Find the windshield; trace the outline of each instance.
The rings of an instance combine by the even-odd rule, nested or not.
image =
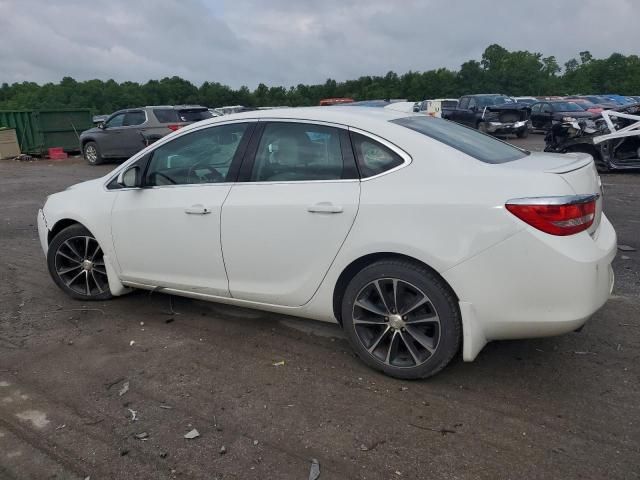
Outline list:
[[[510,162],[524,157],[530,153],[473,129],[465,127],[456,123],[438,118],[426,116],[412,116],[391,120],[391,122],[413,130],[462,152],[485,163],[498,164]]]
[[[512,98],[502,95],[496,95],[494,96],[487,96],[477,97],[477,100],[479,107],[484,107],[503,104],[512,104],[516,102]]]
[[[584,108],[583,108],[575,103],[571,102],[558,102],[556,103],[552,103],[552,107],[554,111],[559,112],[580,111],[584,111]]]

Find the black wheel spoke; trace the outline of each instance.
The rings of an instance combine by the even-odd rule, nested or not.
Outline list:
[[[75,261],[81,261],[85,258],[78,253],[78,252],[73,246],[70,241],[72,239],[65,241],[63,245],[65,245],[76,257]]]
[[[371,354],[378,347],[380,343],[390,330],[390,327],[387,326],[379,335],[376,340],[368,349]]]
[[[391,311],[388,305],[384,295],[380,286],[380,282],[379,280],[375,282],[375,286],[378,294],[387,313],[390,313]]]
[[[412,357],[416,366],[422,363],[419,357],[419,352],[416,350],[412,341],[405,332],[400,331],[400,336],[402,340],[408,351]]]
[[[84,270],[82,270],[79,272],[69,280],[65,283],[68,287],[80,277],[84,272]]]
[[[411,326],[407,326],[406,331],[410,336],[431,354],[433,354],[435,350],[435,346],[434,339],[427,336],[419,330]]]
[[[433,323],[438,324],[440,323],[438,315],[432,314],[433,315],[420,316],[415,318],[407,319],[406,322],[407,325],[413,325],[428,324]]]
[[[388,315],[388,312],[381,309],[376,306],[368,300],[356,300],[355,305],[363,309],[375,314],[383,317]]]

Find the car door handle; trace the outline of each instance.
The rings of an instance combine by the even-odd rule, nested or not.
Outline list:
[[[192,206],[184,209],[185,213],[188,214],[203,215],[212,213],[211,209],[209,209],[203,205],[201,204],[192,205]]]
[[[313,213],[330,213],[328,214],[342,213],[343,209],[340,205],[335,205],[329,202],[321,202],[310,206],[307,209],[308,212]]]

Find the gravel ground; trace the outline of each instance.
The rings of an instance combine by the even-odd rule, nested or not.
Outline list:
[[[85,304],[67,298],[50,280],[36,235],[35,214],[47,195],[77,182],[106,174],[114,165],[90,167],[77,158],[59,162],[0,162],[0,478],[113,479],[308,479],[312,459],[318,459],[322,479],[575,479],[640,479],[640,391],[638,353],[640,345],[640,252],[619,252],[614,264],[618,282],[610,300],[581,331],[556,338],[490,343],[473,364],[456,360],[445,371],[429,381],[401,382],[371,371],[355,358],[337,326],[143,291],[102,303]],[[640,249],[640,174],[605,174],[605,210],[617,229],[620,243]],[[513,142],[540,151],[541,135]],[[195,427],[201,437],[189,440],[183,436]]]

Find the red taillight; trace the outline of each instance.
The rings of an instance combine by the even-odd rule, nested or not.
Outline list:
[[[596,211],[596,201],[599,195],[577,195],[579,196],[556,197],[544,197],[512,200],[506,203],[507,210],[528,224],[546,233],[559,236],[565,236],[575,234],[588,229],[594,222]]]
[[[181,128],[181,125],[171,124],[167,126],[170,130],[175,131]]]

